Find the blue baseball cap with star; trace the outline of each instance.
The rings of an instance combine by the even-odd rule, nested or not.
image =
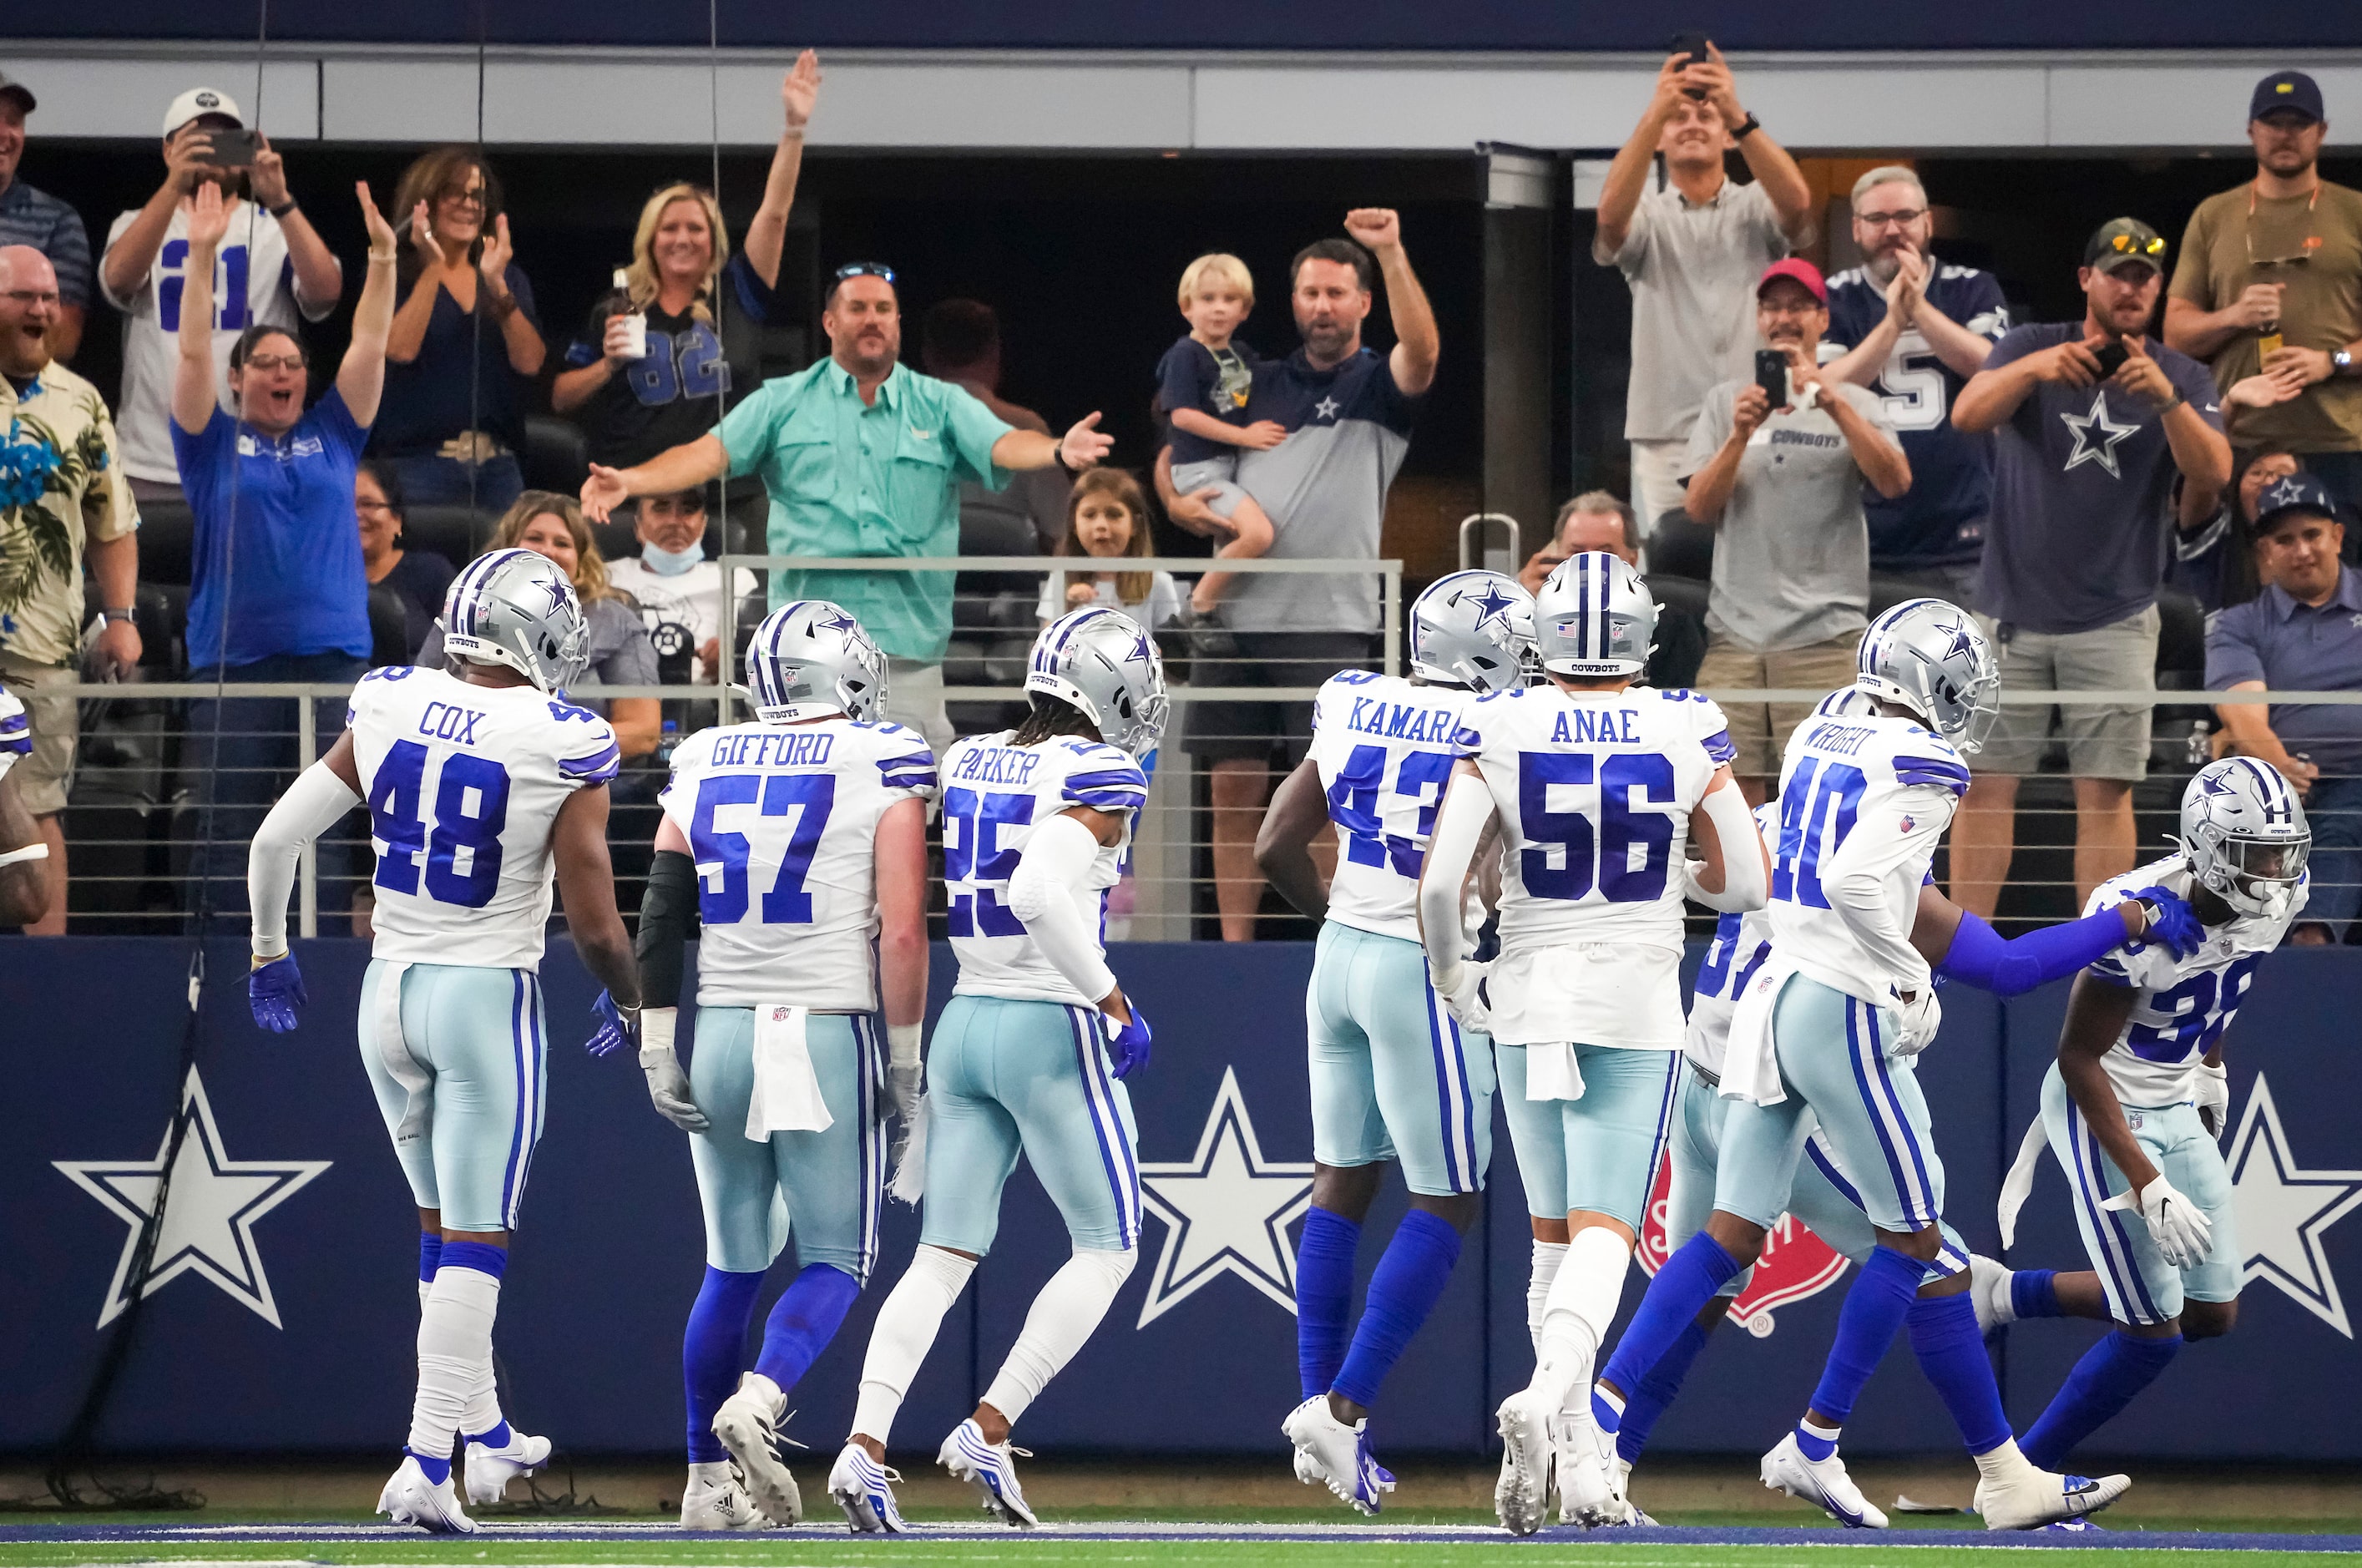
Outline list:
[[[2324,484],[2312,474],[2301,472],[2280,479],[2264,490],[2258,497],[2254,528],[2258,537],[2269,533],[2279,525],[2310,515],[2340,522],[2338,503]]]

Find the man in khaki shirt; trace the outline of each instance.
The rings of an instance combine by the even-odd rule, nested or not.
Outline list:
[[[2324,181],[2316,165],[2327,127],[2321,92],[2312,77],[2292,70],[2265,77],[2253,94],[2247,131],[2258,162],[2253,181],[2202,202],[2190,222],[2169,292],[2163,335],[2170,347],[2210,362],[2216,383],[2227,392],[2251,377],[2263,379],[2227,402],[2228,435],[2235,448],[2284,446],[2349,506],[2362,505],[2362,193]]]
[[[56,275],[45,255],[28,246],[0,247],[0,682],[25,704],[30,722],[33,752],[15,770],[16,789],[50,847],[47,913],[28,933],[61,935],[64,928],[66,862],[61,823],[76,742],[77,704],[72,693],[85,615],[84,563],[96,581],[105,624],[94,651],[98,665],[111,671],[137,665],[141,645],[132,616],[138,520],[120,468],[115,426],[92,383],[50,360],[48,344],[61,307]]]

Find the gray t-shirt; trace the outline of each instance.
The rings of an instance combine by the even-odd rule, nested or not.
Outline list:
[[[2043,635],[2092,630],[2139,614],[2154,603],[2164,569],[2177,469],[2158,412],[2148,401],[2112,386],[2081,387],[2039,382],[1995,432],[1993,491],[1977,610],[2002,623]],[[2145,346],[2174,385],[2215,429],[2223,425],[2213,378],[2205,366],[2150,337]],[[1988,371],[2083,335],[2081,323],[2014,327],[1995,345],[1985,364]]]
[[[1642,196],[1621,249],[1611,254],[1595,248],[1595,260],[1619,267],[1631,289],[1632,324],[1625,434],[1628,440],[1672,440],[1685,437],[1708,389],[1726,380],[1749,377],[1756,341],[1755,289],[1765,268],[1791,249],[1772,201],[1760,184],[1725,182],[1714,200],[1694,206],[1671,184]]]
[[[1717,525],[1707,618],[1709,629],[1755,652],[1791,649],[1860,632],[1867,626],[1869,547],[1860,471],[1834,418],[1823,408],[1772,414],[1749,437],[1733,491]],[[1735,396],[1746,382],[1731,381],[1709,389],[1692,429],[1682,470],[1685,478],[1702,470],[1731,432]],[[1849,382],[1838,390],[1870,424],[1892,439],[1893,427],[1879,396]]]

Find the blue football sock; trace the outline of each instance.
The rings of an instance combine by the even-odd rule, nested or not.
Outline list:
[[[2077,1445],[2127,1406],[2136,1395],[2164,1371],[2184,1343],[2181,1337],[2139,1338],[2117,1330],[2101,1340],[2081,1359],[2054,1399],[2020,1442],[2021,1452],[2039,1468],[2059,1471]]]
[[[687,1409],[687,1453],[690,1463],[724,1461],[729,1455],[711,1428],[720,1405],[735,1390],[744,1368],[745,1338],[756,1297],[765,1276],[763,1271],[735,1273],[708,1267],[689,1319],[683,1340],[683,1368]]]
[[[1970,1296],[1960,1293],[1915,1301],[1907,1319],[1910,1341],[1921,1369],[1952,1416],[1970,1455],[1983,1455],[2013,1437]]]
[[[1615,1428],[1617,1453],[1628,1463],[1638,1463],[1654,1424],[1675,1397],[1694,1360],[1707,1341],[1708,1331],[1693,1320],[1637,1386],[1628,1393],[1624,1410]]]
[[[449,1480],[452,1467],[448,1456],[437,1457],[421,1453],[405,1446],[403,1452],[416,1463],[430,1483],[439,1485]]]
[[[1361,1229],[1358,1223],[1315,1206],[1307,1212],[1300,1237],[1297,1267],[1299,1372],[1305,1399],[1326,1394],[1334,1383],[1346,1353],[1355,1260]]]
[[[1844,1300],[1835,1340],[1809,1407],[1840,1427],[1910,1312],[1926,1270],[1923,1263],[1898,1251],[1882,1245],[1874,1247]]]
[[[419,1241],[418,1277],[421,1283],[431,1285],[439,1265],[443,1246],[443,1238],[440,1232],[421,1231]]]
[[[1744,1266],[1703,1230],[1676,1251],[1656,1273],[1602,1376],[1629,1397],[1726,1282],[1736,1276]]]
[[[768,1314],[755,1370],[772,1380],[784,1392],[793,1387],[833,1337],[861,1288],[855,1278],[831,1264],[814,1264],[801,1269]]]
[[[2058,1300],[2053,1270],[2021,1270],[2014,1273],[2011,1281],[2011,1310],[2015,1319],[2059,1317],[2063,1315]]]
[[[1355,1404],[1373,1407],[1383,1381],[1439,1299],[1462,1251],[1461,1234],[1447,1220],[1429,1210],[1414,1209],[1405,1216],[1378,1263],[1351,1347],[1332,1385],[1335,1392]]]
[[[503,1278],[509,1254],[505,1246],[490,1243],[465,1242],[446,1242],[441,1248],[438,1256],[438,1268],[465,1268],[487,1275],[497,1280]]]

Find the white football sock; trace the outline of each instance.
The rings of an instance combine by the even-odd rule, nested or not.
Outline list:
[[[1983,1479],[1996,1484],[2020,1481],[2029,1474],[2040,1474],[2037,1467],[2023,1455],[2014,1440],[2011,1438],[1983,1454],[1971,1456]]]
[[[434,1286],[422,1313],[417,1342],[418,1381],[408,1447],[416,1454],[437,1457],[450,1454],[480,1379],[488,1386],[491,1380],[491,1335],[501,1287],[500,1278],[476,1270],[446,1263],[438,1269]]]
[[[1136,1252],[1078,1248],[1035,1297],[1021,1332],[980,1402],[990,1405],[1013,1424],[1052,1378],[1072,1359],[1102,1320],[1136,1262]]]
[[[465,1437],[477,1438],[494,1431],[503,1424],[504,1419],[498,1397],[495,1373],[489,1355],[476,1369],[476,1376],[463,1409],[459,1432]]]
[[[1553,1411],[1563,1408],[1571,1390],[1589,1388],[1597,1348],[1616,1312],[1629,1264],[1631,1244],[1605,1226],[1589,1226],[1576,1231],[1551,1289],[1540,1339],[1537,1368],[1529,1386]]]
[[[881,1306],[866,1352],[852,1430],[884,1443],[911,1381],[938,1334],[943,1318],[958,1297],[977,1265],[977,1261],[945,1249],[922,1244],[917,1248],[911,1265]]]
[[[1531,1269],[1527,1297],[1527,1318],[1530,1339],[1539,1358],[1542,1325],[1551,1287],[1568,1252],[1568,1243],[1552,1243],[1536,1239],[1532,1243]]]
[[[432,1281],[423,1279],[418,1282],[418,1298],[422,1314],[425,1308],[432,1291]]]

